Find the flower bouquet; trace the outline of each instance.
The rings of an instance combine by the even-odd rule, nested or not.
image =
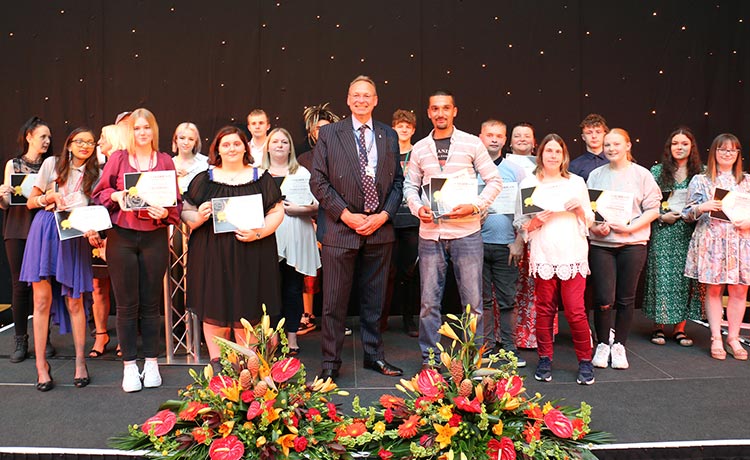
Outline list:
[[[344,395],[330,379],[307,382],[305,368],[297,358],[285,357],[288,348],[282,320],[276,328],[270,328],[270,318],[264,314],[260,324],[254,327],[242,320],[246,335],[244,345],[220,339],[222,372],[215,376],[210,365],[205,367],[202,373],[190,370],[194,382],[178,393],[182,399],[164,402],[157,413],[140,425],[131,425],[127,435],[111,439],[113,447],[126,450],[143,450],[152,455],[172,459],[238,460],[243,457],[263,460],[288,459],[335,459],[346,455],[346,449],[336,441],[336,427],[345,419],[329,396],[337,394]],[[279,342],[282,347],[282,356],[275,357]]]
[[[449,372],[443,375],[436,370],[435,356],[431,357],[432,368],[425,369],[410,380],[402,380],[396,387],[403,395],[382,394],[376,407],[361,407],[356,396],[352,405],[358,417],[342,423],[337,429],[337,441],[352,451],[369,452],[383,460],[394,459],[466,460],[471,459],[513,460],[517,457],[543,459],[596,458],[588,449],[589,445],[611,441],[608,433],[590,431],[590,406],[584,403],[578,408],[558,406],[553,402],[543,402],[541,394],[530,396],[526,394],[522,379],[517,373],[516,359],[513,353],[502,351],[483,359],[484,348],[478,348],[475,344],[477,318],[468,309],[460,319],[454,315],[447,315],[450,321],[443,324],[438,332],[453,340],[448,351],[438,344],[440,362]]]

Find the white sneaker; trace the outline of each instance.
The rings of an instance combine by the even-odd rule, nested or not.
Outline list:
[[[122,385],[122,389],[126,392],[136,392],[141,391],[142,387],[141,377],[138,368],[136,364],[124,365]]]
[[[160,375],[159,370],[158,362],[154,360],[146,360],[144,365],[143,376],[143,386],[147,388],[153,388],[158,387],[162,385],[162,379]]]
[[[592,360],[593,366],[599,368],[607,368],[609,363],[610,353],[610,346],[604,343],[601,343],[597,346],[595,354]]]
[[[611,348],[611,367],[614,369],[628,369],[629,365],[626,355],[626,351],[624,347],[621,343],[614,343]]]

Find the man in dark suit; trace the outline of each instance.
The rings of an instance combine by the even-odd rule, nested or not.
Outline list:
[[[322,327],[322,365],[321,378],[338,378],[347,309],[356,271],[358,277],[355,284],[359,291],[361,332],[364,355],[364,367],[392,376],[402,375],[402,370],[385,361],[379,324],[385,298],[387,276],[395,237],[391,219],[398,209],[402,196],[403,175],[399,162],[399,149],[397,133],[387,125],[372,120],[372,113],[378,102],[374,81],[367,76],[359,76],[350,83],[347,99],[352,114],[350,118],[321,127],[315,148],[311,181],[311,189],[323,209],[322,262],[325,273],[323,280],[324,293]]]

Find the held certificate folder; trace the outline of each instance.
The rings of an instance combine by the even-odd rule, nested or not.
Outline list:
[[[10,174],[10,184],[13,189],[10,199],[10,205],[21,205],[25,206],[35,184],[38,174]]]
[[[589,189],[589,196],[591,203],[591,207],[595,215],[595,222],[605,222],[625,225],[629,224],[632,218],[633,201],[634,197],[632,192],[620,192],[605,190]]]
[[[212,211],[214,234],[232,232],[238,230],[245,230],[261,228],[265,226],[263,203],[261,194],[248,195],[232,197],[213,198],[211,201]]]
[[[731,222],[735,222],[739,220],[744,220],[750,218],[750,194],[744,192],[730,191],[716,187],[713,199],[722,201],[722,211],[711,211],[709,215],[712,218]]]
[[[100,231],[112,228],[109,212],[104,206],[95,205],[79,207],[63,211],[55,211],[55,219],[59,236],[61,241],[83,236],[88,230]]]
[[[124,173],[124,184],[126,193],[125,200],[126,210],[134,210],[146,208],[150,206],[173,207],[177,205],[177,190],[176,175],[174,170],[168,170],[164,171],[154,171],[131,173]]]

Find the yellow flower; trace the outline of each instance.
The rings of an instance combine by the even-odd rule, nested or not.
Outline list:
[[[453,449],[450,450],[438,457],[438,460],[454,460],[454,454],[452,450]]]
[[[445,420],[449,420],[452,416],[453,415],[452,411],[453,405],[446,405],[448,406],[442,405],[438,410],[438,414],[441,418]]]
[[[441,450],[451,444],[451,438],[459,431],[459,427],[452,427],[448,424],[443,425],[437,424],[433,424],[433,427],[438,435],[435,439],[440,445]]]
[[[233,420],[222,423],[219,427],[218,432],[224,437],[228,436],[232,431],[234,427],[235,422],[236,421]]]
[[[276,442],[281,446],[285,457],[289,457],[289,449],[294,447],[294,440],[296,436],[295,434],[286,434],[278,438]]]
[[[546,415],[549,411],[553,409],[551,402],[547,401],[543,407],[543,414],[545,414]]]
[[[503,408],[505,410],[513,410],[517,409],[520,405],[520,401],[516,398],[510,398],[505,404]]]
[[[264,436],[260,436],[262,437],[257,438],[256,443],[256,447],[260,447],[264,445],[266,443],[266,439]]]
[[[501,419],[498,423],[493,426],[492,430],[493,434],[494,434],[499,437],[502,436],[504,426],[502,421]]]
[[[386,428],[386,426],[382,421],[378,421],[373,427],[373,432],[381,434],[385,432]]]
[[[440,328],[439,327],[438,333],[442,335],[452,339],[453,340],[459,340],[459,339],[455,332],[452,328],[448,323],[443,323]]]

